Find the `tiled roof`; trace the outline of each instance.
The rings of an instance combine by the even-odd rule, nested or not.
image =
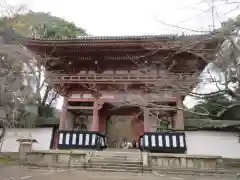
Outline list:
[[[182,39],[186,39],[199,38],[208,36],[210,35],[190,35],[186,36],[180,35],[182,36],[176,35],[148,35],[144,36],[83,36],[64,38],[47,38],[49,39],[43,38],[36,38],[34,39],[36,40],[56,41],[59,40],[59,41],[68,40],[72,41],[77,40],[82,41],[101,40],[110,40],[108,41],[115,40],[132,40],[130,41],[139,40],[171,40]],[[25,39],[33,39],[35,38],[27,38]]]
[[[174,38],[178,36],[172,35],[151,35],[153,36],[147,35],[149,36],[80,36],[74,39],[85,40],[136,40],[153,39],[157,39],[161,38],[159,39],[168,38]]]
[[[188,129],[219,129],[236,128],[240,128],[240,120],[221,120],[203,119],[185,119],[185,128]]]

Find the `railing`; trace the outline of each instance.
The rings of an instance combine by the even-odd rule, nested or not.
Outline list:
[[[108,82],[150,82],[163,81],[167,83],[167,82],[172,81],[170,82],[176,81],[176,83],[182,83],[187,81],[190,82],[196,82],[196,78],[192,77],[185,78],[177,77],[170,77],[169,75],[169,78],[149,75],[144,76],[144,75],[139,76],[137,75],[56,75],[58,74],[49,76],[52,82],[57,83],[65,82],[70,83],[85,83],[90,81],[93,82],[103,83]]]
[[[70,131],[60,130],[58,136],[58,148],[61,149],[99,149],[97,150],[103,149],[107,147],[107,141],[105,136],[97,132],[93,132],[89,131],[85,132],[77,131]]]
[[[146,151],[162,153],[185,153],[187,149],[186,145],[185,134],[186,133],[170,132],[151,132],[147,133],[147,132],[142,136],[140,137],[139,142],[139,149],[142,151]]]

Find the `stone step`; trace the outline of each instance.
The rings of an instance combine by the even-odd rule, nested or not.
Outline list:
[[[141,155],[126,155],[112,154],[108,154],[110,155],[106,154],[103,155],[99,154],[93,154],[93,156],[106,157],[141,157]]]
[[[108,156],[113,155],[128,156],[137,156],[135,155],[139,156],[142,154],[140,153],[128,153],[114,152],[94,152],[95,155],[101,155],[102,156],[107,155]]]
[[[93,153],[93,155],[98,156],[107,156],[111,157],[114,156],[127,157],[141,157],[141,154],[99,154]]]
[[[95,155],[110,155],[123,156],[137,156],[135,155],[139,156],[142,154],[140,153],[108,153],[94,152]]]
[[[132,155],[128,155],[122,154],[123,155],[119,154],[92,154],[95,156],[108,157],[141,157],[141,155],[137,154]]]
[[[119,158],[105,157],[96,157],[92,156],[91,159],[102,160],[111,160],[126,161],[141,161],[141,158]]]
[[[134,164],[130,165],[118,164],[107,163],[105,164],[97,163],[89,163],[85,165],[89,166],[93,166],[106,167],[110,167],[125,168],[139,168],[143,166],[141,164],[137,164],[133,165]]]
[[[98,163],[103,163],[101,164],[108,163],[113,163],[117,164],[115,163],[120,164],[142,164],[142,162],[140,161],[125,161],[111,160],[108,161],[104,159],[99,160],[101,159],[98,160],[94,159],[90,159],[89,162]]]
[[[106,169],[110,169],[123,170],[121,169],[128,170],[133,170],[142,171],[143,167],[142,169],[142,166],[136,166],[138,167],[134,166],[130,167],[126,166],[122,166],[114,165],[116,166],[108,165],[102,165],[104,166],[98,165],[89,165],[89,164],[85,166],[86,169],[91,168],[97,168],[101,169],[99,168]]]
[[[141,157],[112,157],[104,156],[106,157],[102,156],[91,156],[92,158],[101,159],[106,159],[104,158],[113,159],[125,159],[123,160],[130,159],[141,159]]]
[[[133,159],[138,160],[142,158],[140,157],[126,157],[112,156],[108,157],[110,156],[93,156],[95,155],[91,156],[91,158],[100,159],[118,159],[122,160],[120,159],[127,160],[135,160]]]
[[[130,156],[141,155],[141,153],[104,153],[94,152],[94,154],[99,155],[113,155],[126,156]]]
[[[93,153],[94,156],[103,156],[116,157],[114,156],[119,157],[141,157],[141,155],[137,154],[125,155],[127,154],[97,154]]]
[[[140,164],[143,162],[138,160],[133,161],[129,161],[125,160],[126,161],[121,160],[117,160],[103,159],[90,159],[89,162],[93,162],[104,163],[108,163],[109,162],[117,164],[119,163],[122,164],[126,163],[131,164]]]
[[[112,162],[119,163],[124,162],[122,163],[127,162],[132,163],[136,163],[143,162],[139,159],[110,159],[104,158],[106,159],[96,158],[90,158],[89,161],[93,161],[94,163],[94,161],[99,162]]]
[[[102,157],[97,157],[93,156],[89,159],[94,160],[98,160],[113,161],[131,161],[129,162],[133,161],[131,162],[140,161],[141,161],[141,158],[116,158]]]
[[[105,167],[93,166],[91,167],[85,167],[85,169],[104,169],[102,170],[109,169],[121,170],[130,171],[139,171],[137,172],[142,171],[144,170],[141,168],[128,168],[114,167],[110,167],[112,166]]]
[[[121,163],[107,162],[90,162],[87,164],[92,165],[107,166],[114,166],[129,167],[138,167],[142,166],[142,163],[141,162],[137,163],[131,163],[133,164],[129,163]]]
[[[113,148],[109,149],[105,149],[100,152],[112,152],[127,153],[133,153],[140,152],[140,150],[138,149],[127,149],[121,148],[123,149],[116,148]]]
[[[121,148],[123,149],[115,148],[110,148],[110,147],[106,149],[103,150],[106,151],[115,152],[113,151],[117,152],[137,152],[140,150],[138,149],[125,149]]]
[[[112,172],[127,172],[136,173],[140,173],[143,171],[141,170],[133,170],[119,169],[104,168],[87,168],[84,170],[89,171],[97,171]]]

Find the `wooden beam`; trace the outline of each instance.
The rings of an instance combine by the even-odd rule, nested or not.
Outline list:
[[[74,110],[92,110],[93,108],[94,107],[80,106],[68,106],[67,109]]]
[[[94,99],[96,98],[70,98],[72,97],[68,98],[68,102],[94,102]],[[109,99],[105,98],[100,98],[102,99],[98,99],[99,104],[100,103],[103,103]]]
[[[178,109],[175,107],[156,107],[152,108],[149,108],[149,110],[153,110],[158,111],[158,110],[171,111],[175,111]]]
[[[69,97],[68,100],[70,102],[93,102],[94,100],[94,98],[73,98]]]

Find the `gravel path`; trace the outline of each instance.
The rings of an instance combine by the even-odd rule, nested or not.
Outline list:
[[[74,169],[66,170],[46,168],[37,168],[25,167],[15,166],[9,167],[0,167],[0,180],[43,180],[43,179],[50,180],[77,180],[81,179],[86,180],[236,180],[236,175],[227,176],[221,175],[223,176],[206,176],[194,175],[196,176],[190,175],[169,175],[155,172],[151,173],[138,174],[136,173],[105,172],[101,172],[85,171]]]

